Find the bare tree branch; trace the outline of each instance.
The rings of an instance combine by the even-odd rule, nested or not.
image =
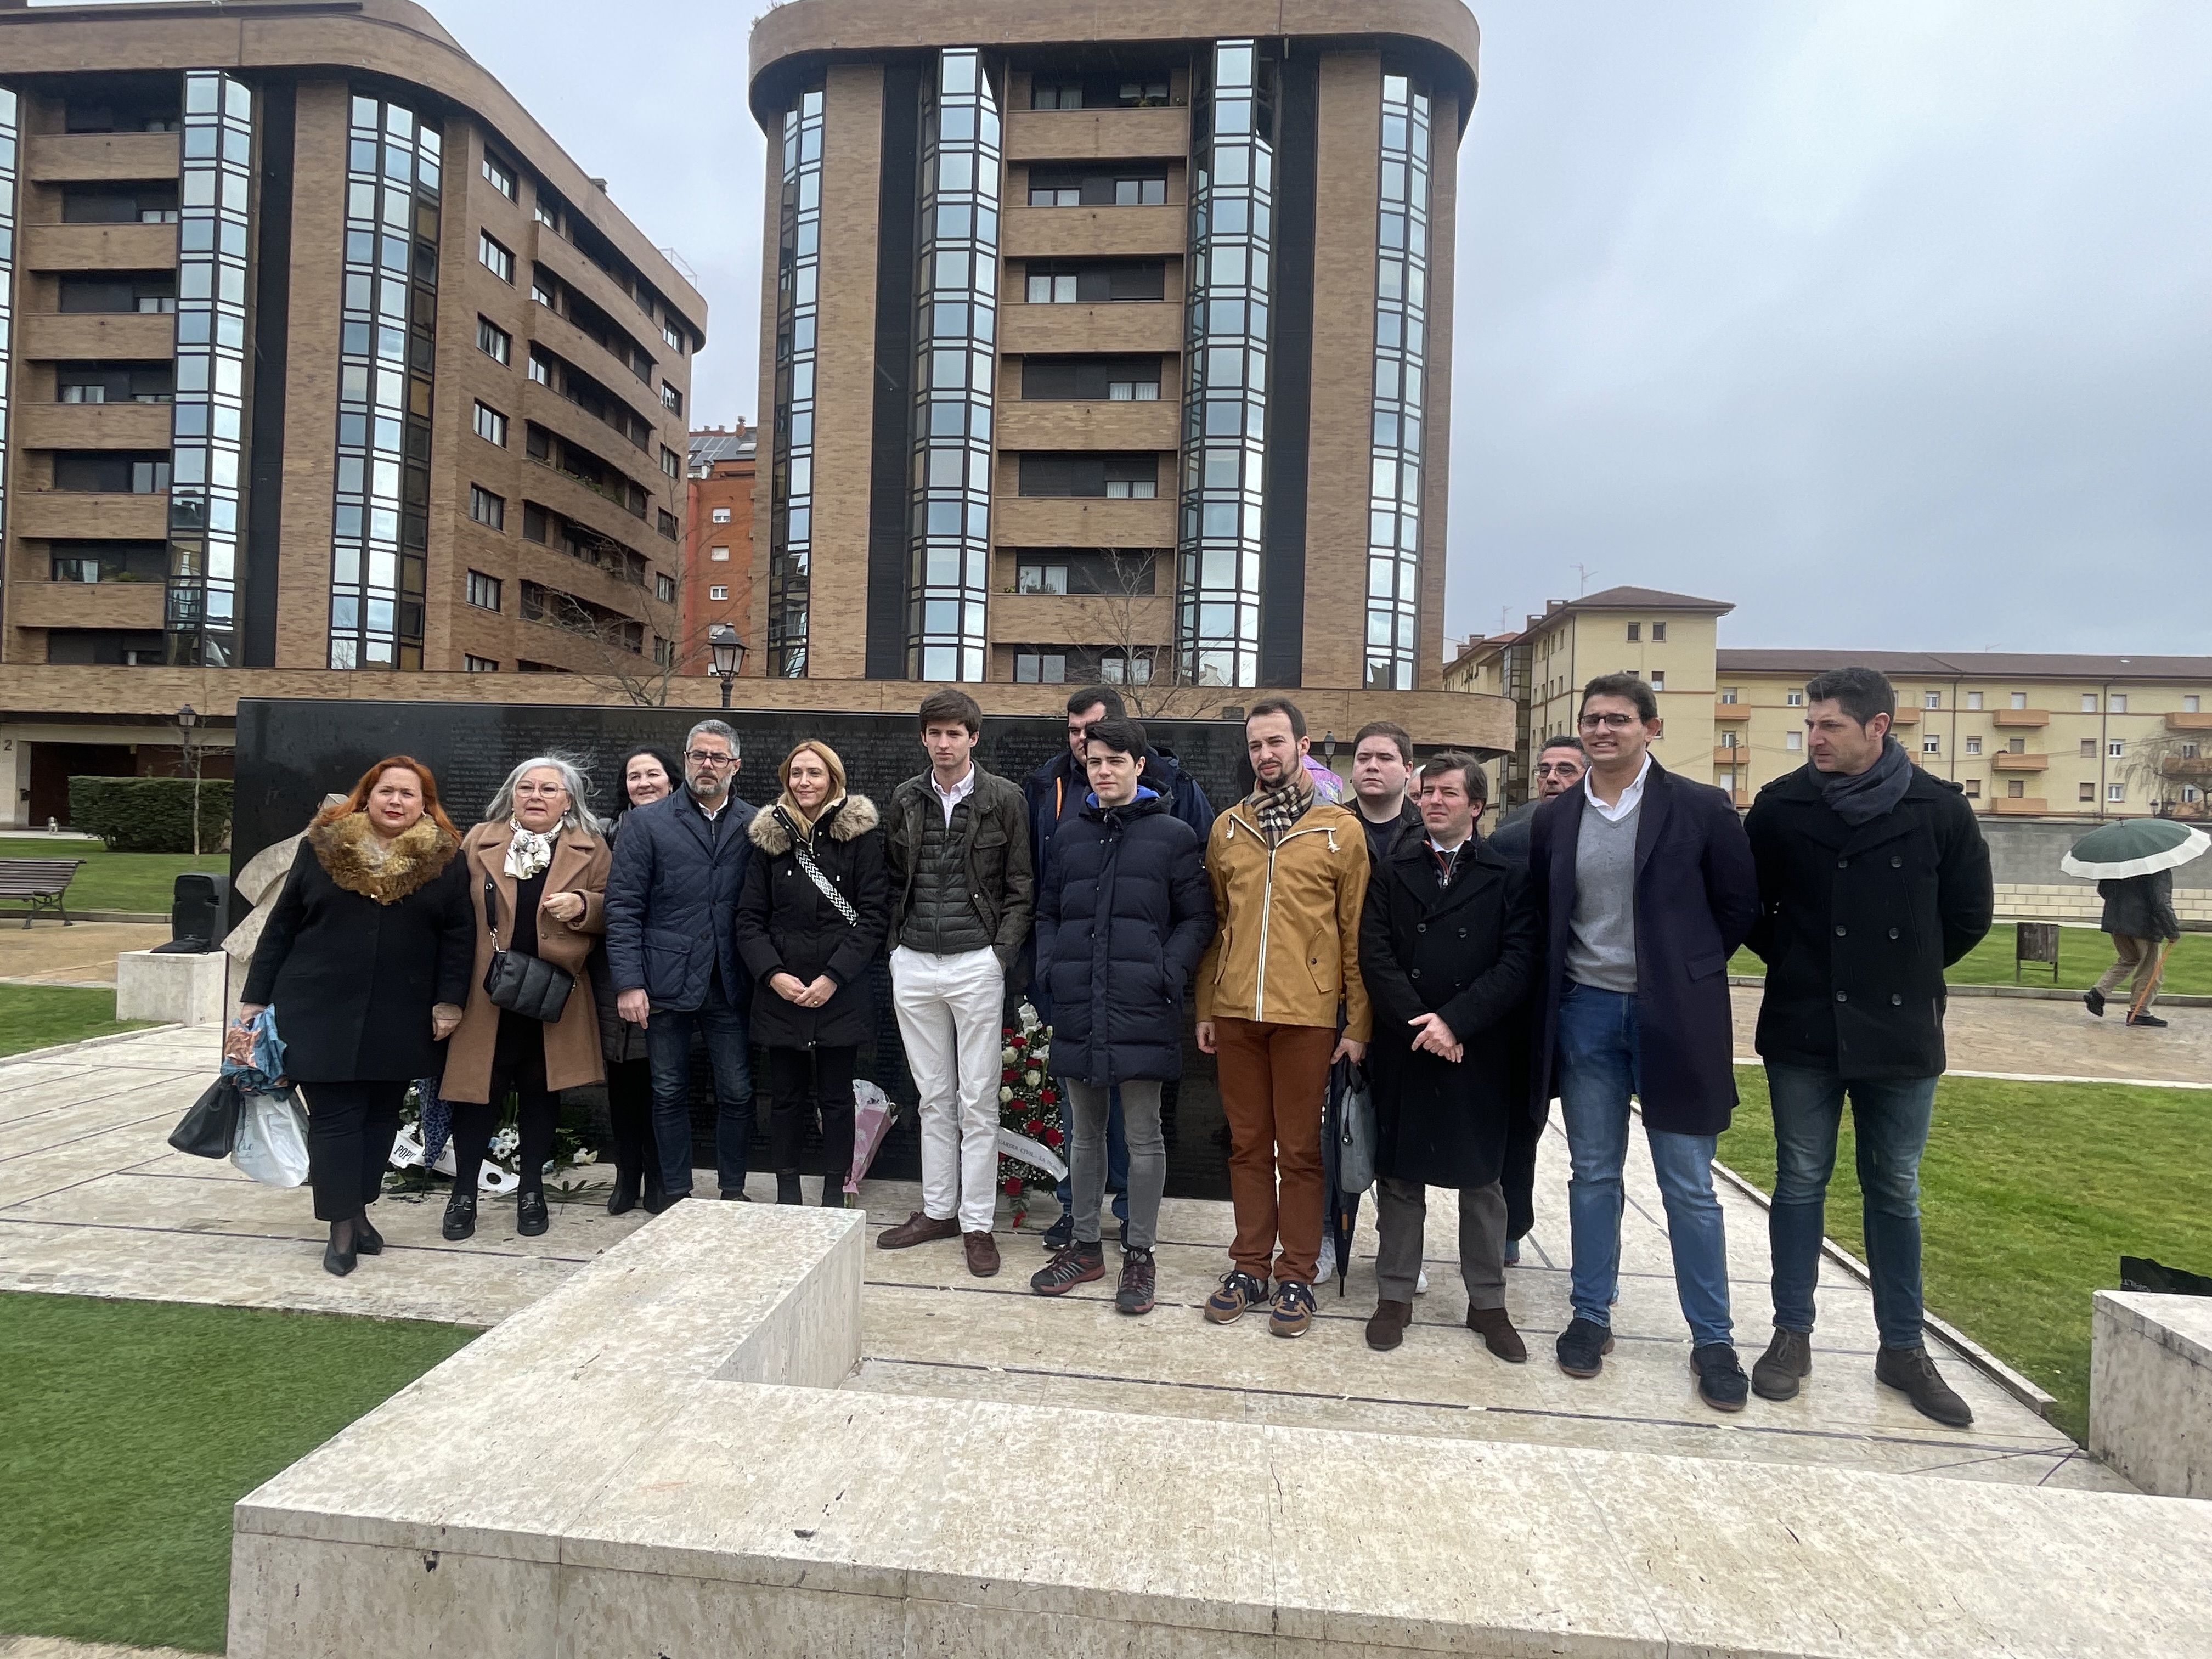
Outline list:
[[[2128,743],[2119,770],[2133,793],[2137,788],[2160,814],[2169,817],[2203,819],[2212,817],[2212,732],[2163,731]],[[2186,799],[2192,791],[2197,799]]]

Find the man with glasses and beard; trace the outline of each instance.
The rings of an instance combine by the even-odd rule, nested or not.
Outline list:
[[[695,1030],[705,1039],[716,1098],[718,1185],[721,1199],[743,1200],[754,1117],[746,1011],[752,983],[737,953],[732,922],[751,845],[746,830],[757,810],[732,792],[740,763],[738,738],[729,724],[711,719],[692,727],[684,746],[684,787],[625,816],[605,893],[607,951],[620,1017],[645,1030],[653,1091],[653,1138],[661,1166],[661,1208],[690,1195],[690,1048]]]

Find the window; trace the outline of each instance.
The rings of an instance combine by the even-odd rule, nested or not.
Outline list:
[[[1146,685],[1151,683],[1153,660],[1151,652],[1140,650],[1127,656],[1120,653],[1111,653],[1103,655],[1098,663],[1098,678],[1103,684]]]
[[[1108,398],[1111,401],[1158,401],[1160,397],[1160,383],[1157,379],[1109,381],[1108,386]]]
[[[1664,691],[1666,688],[1664,671],[1650,672],[1647,677],[1648,682],[1654,691]]]
[[[684,336],[672,325],[664,321],[660,326],[660,332],[665,344],[680,356],[684,350]]]
[[[1662,621],[1652,623],[1650,637],[1654,643],[1666,642],[1668,624]]]
[[[659,534],[672,540],[678,538],[679,532],[679,522],[675,514],[667,509],[662,508],[657,511],[657,528]]]
[[[474,405],[473,424],[476,434],[489,442],[504,448],[507,440],[508,422],[506,415],[477,400]]]
[[[659,459],[660,468],[671,479],[681,477],[683,466],[682,459],[673,450],[664,445],[659,449]]]
[[[2187,694],[2183,698],[2183,708],[2185,712],[2195,713],[2201,712],[2201,699],[2199,694]]]
[[[2125,742],[2122,739],[2107,739],[2106,752],[2107,759],[2124,759],[2125,752]]]
[[[1963,781],[1964,795],[1969,799],[1978,799],[1981,794],[1981,780],[1978,778],[1969,778]]]
[[[1125,454],[1081,452],[1070,453],[1024,453],[1020,461],[1019,492],[1023,496],[1129,500],[1158,498],[1158,455],[1152,453]]]
[[[714,562],[727,562],[730,557],[730,549],[726,545],[712,546],[709,550],[709,559]]]
[[[1024,400],[1158,401],[1161,396],[1162,367],[1159,358],[1057,357],[1030,356],[1022,361],[1022,396]]]
[[[1740,734],[1733,727],[1719,732],[1719,748],[1732,750],[1740,747]]]
[[[2109,698],[2109,712],[2115,714],[2124,714],[2128,712],[2128,698],[2126,694],[2112,694]]]
[[[2108,804],[2118,804],[2124,803],[2126,798],[2125,784],[2120,782],[2111,782],[2106,785],[2106,799]]]
[[[719,601],[727,600],[729,594],[729,590],[726,585],[712,585],[709,589],[710,599]]]
[[[550,386],[551,383],[550,365],[546,359],[533,349],[529,356],[526,370],[527,377],[531,381]]]
[[[1785,706],[1795,708],[1804,706],[1805,695],[1802,688],[1791,688],[1785,692]]]
[[[565,222],[565,206],[555,194],[541,186],[535,193],[532,215],[534,220],[555,230],[556,234],[566,235]]]
[[[1641,639],[1641,624],[1638,623],[1628,623],[1626,626],[1626,641],[1631,642],[1638,642]]]
[[[1026,278],[1026,298],[1028,303],[1076,303],[1078,296],[1078,279],[1074,273],[1031,272]]]
[[[2097,712],[2099,706],[2099,699],[2095,694],[2082,694],[2081,699],[2081,712]]]
[[[501,609],[501,583],[500,580],[472,569],[467,572],[465,597],[470,605],[496,611]]]
[[[1719,701],[1723,705],[1733,706],[1739,702],[1739,687],[1722,687]]]
[[[2014,692],[2009,695],[2009,707],[2014,709],[2025,709],[2027,704],[2026,693]]]
[[[716,507],[711,509],[711,521],[715,524],[726,524],[732,522],[732,509],[727,507]]]
[[[479,260],[483,265],[503,281],[512,283],[514,278],[514,256],[510,251],[487,233],[479,231]]]
[[[1984,709],[1984,692],[1977,690],[1967,692],[1967,708],[1970,711]]]
[[[1167,180],[1164,173],[1134,175],[1095,173],[1060,167],[1031,167],[1027,200],[1030,206],[1062,207],[1113,205],[1154,205],[1165,204]]]
[[[1792,752],[1801,751],[1802,748],[1803,734],[1801,731],[1791,731],[1785,734],[1784,743],[1786,750]]]
[[[53,488],[59,491],[146,495],[165,491],[170,487],[171,463],[167,454],[92,452],[58,453],[53,463]]]
[[[675,659],[674,641],[656,635],[653,641],[653,660],[657,666],[666,667],[672,665]]]
[[[656,598],[663,603],[672,602],[677,597],[676,585],[672,577],[664,573],[655,573],[655,587]]]
[[[1978,735],[1969,735],[1965,739],[1965,753],[1970,757],[1980,756],[1983,752],[1983,738]]]
[[[1936,755],[1941,753],[1941,738],[1939,734],[1932,733],[1923,733],[1921,749],[1923,754]]]
[[[2093,738],[2081,738],[2079,743],[2079,754],[2081,758],[2092,759],[2096,757],[2096,740]]]
[[[1162,260],[1133,260],[1075,262],[1030,260],[1025,266],[1025,293],[1029,303],[1084,304],[1163,301],[1165,289],[1165,262]]]
[[[660,400],[665,408],[680,416],[684,408],[684,395],[672,384],[663,380],[660,385],[659,392]]]
[[[1018,684],[1065,684],[1066,671],[1066,660],[1065,653],[1017,650],[1014,660],[1014,678]]]
[[[1068,567],[1064,563],[1024,563],[1018,566],[1016,587],[1018,592],[1025,594],[1065,595],[1068,591]]]
[[[2201,791],[2194,785],[2185,785],[2182,791],[2182,798],[2185,803],[2194,805],[2198,803],[2202,798]]]
[[[2025,781],[2018,778],[2007,780],[2007,798],[2017,799],[2025,798]],[[2083,789],[2087,790],[2092,787],[2085,785]]]
[[[533,274],[530,292],[533,302],[550,310],[558,311],[555,295],[544,279]]]
[[[508,333],[480,315],[477,332],[477,345],[479,349],[503,366],[511,362],[512,338]]]
[[[2180,745],[2180,757],[2186,760],[2193,760],[2200,758],[2200,744],[2196,742],[2185,742]]]
[[[1038,110],[1081,109],[1084,106],[1081,83],[1065,83],[1039,81],[1033,82],[1031,109]]]
[[[122,403],[164,404],[173,402],[174,373],[170,363],[115,364],[94,363],[64,363],[57,368],[57,401],[64,404],[97,404]]]
[[[496,660],[466,653],[464,659],[465,672],[471,673],[490,673],[498,672],[499,665]]]
[[[471,483],[470,495],[470,517],[476,521],[495,530],[503,529],[505,501],[503,498],[477,485]]]
[[[512,201],[519,199],[515,174],[512,167],[487,149],[483,154],[481,165],[483,176],[500,192]]]
[[[549,515],[544,509],[536,504],[525,501],[521,532],[524,538],[535,543],[544,544],[548,542],[550,534]]]
[[[2079,784],[2077,793],[2077,799],[2082,802],[2094,802],[2095,798],[2095,784],[2090,781],[2083,781]]]
[[[2006,752],[2013,754],[2024,754],[2026,750],[2026,741],[2024,738],[2014,737],[2008,740]]]
[[[1927,710],[1939,710],[1942,705],[1942,692],[1935,690],[1930,690],[1923,693],[1923,707]]]

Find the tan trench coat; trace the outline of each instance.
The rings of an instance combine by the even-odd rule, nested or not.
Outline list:
[[[570,828],[556,839],[544,893],[575,892],[584,896],[586,911],[575,924],[560,922],[541,909],[537,918],[538,956],[577,976],[559,1020],[545,1027],[546,1086],[553,1091],[603,1080],[604,1065],[586,957],[605,926],[604,893],[611,863],[610,849],[599,836]],[[476,825],[463,840],[476,932],[475,958],[465,1017],[451,1038],[440,1093],[447,1100],[483,1103],[488,1099],[500,1012],[482,987],[494,950],[483,909],[484,877],[490,874],[498,895],[501,939],[511,939],[517,884],[503,869],[512,832],[507,823]]]

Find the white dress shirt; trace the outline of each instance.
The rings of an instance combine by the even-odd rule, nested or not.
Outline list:
[[[973,794],[976,782],[976,771],[973,763],[962,780],[949,790],[939,786],[933,769],[930,774],[930,781],[942,808],[945,825],[949,828],[957,805]]]
[[[1583,787],[1588,803],[1610,823],[1619,823],[1639,805],[1652,763],[1651,757],[1647,750],[1636,778],[1622,793],[1617,804],[1608,805],[1599,797],[1594,787],[1594,769],[1583,779]]]

